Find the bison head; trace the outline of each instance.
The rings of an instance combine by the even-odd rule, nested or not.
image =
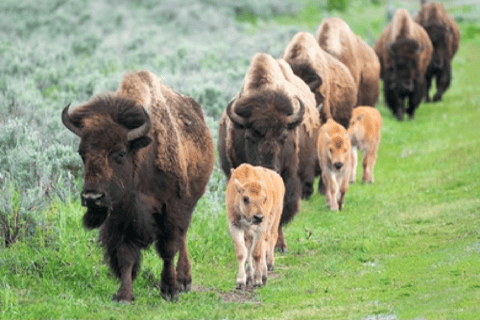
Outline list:
[[[419,46],[418,42],[412,39],[399,39],[389,46],[389,51],[392,62],[392,69],[389,73],[388,77],[390,88],[396,87],[401,93],[409,93],[414,91],[415,81],[417,75],[417,71],[419,58],[419,54],[423,51],[423,47]]]
[[[265,215],[265,204],[267,199],[264,182],[261,180],[257,182],[249,182],[242,184],[236,177],[233,182],[235,189],[238,194],[238,202],[237,204],[241,222],[250,225],[258,225],[262,223]]]
[[[305,111],[305,107],[300,99],[296,96],[300,109],[294,114],[293,104],[295,100],[290,99],[286,94],[272,91],[266,91],[261,94],[248,97],[240,97],[237,101],[233,100],[228,106],[226,111],[228,116],[236,126],[245,130],[245,151],[247,162],[253,165],[265,167],[281,173],[284,163],[290,160],[285,158],[294,156],[296,143],[295,136],[292,132],[302,121]]]
[[[427,32],[432,43],[434,48],[432,60],[429,66],[435,70],[442,70],[447,63],[449,63],[450,52],[449,51],[449,45],[452,41],[453,34],[451,30],[442,24],[432,24],[425,27],[426,32]]]
[[[95,228],[100,226],[105,220],[112,209],[130,199],[133,192],[133,185],[135,164],[134,157],[138,150],[149,145],[152,140],[147,135],[151,125],[147,111],[130,100],[122,98],[103,97],[99,98],[88,104],[78,108],[69,115],[69,104],[64,108],[62,115],[62,122],[70,130],[81,138],[79,150],[84,166],[84,188],[81,194],[82,205],[88,208],[84,218],[84,225],[88,228]]]
[[[340,172],[349,163],[350,155],[350,148],[351,150],[350,142],[348,136],[344,134],[345,135],[334,135],[328,137],[326,159],[326,164],[328,168],[335,172]]]

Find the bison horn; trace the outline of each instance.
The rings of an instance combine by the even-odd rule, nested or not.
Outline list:
[[[143,106],[143,110],[145,114],[146,118],[146,120],[144,124],[143,124],[139,127],[135,129],[130,130],[127,135],[127,139],[128,141],[132,141],[137,139],[145,135],[150,129],[151,125],[151,121],[147,111]]]
[[[70,104],[68,104],[64,109],[62,113],[62,121],[66,128],[68,129],[74,133],[78,136],[81,136],[81,129],[82,128],[78,127],[71,122],[68,111],[69,109]]]
[[[295,114],[292,115],[287,118],[287,125],[292,128],[296,127],[303,119],[303,117],[305,113],[305,107],[303,103],[297,96],[294,97],[299,101],[300,106],[300,110]]]
[[[246,123],[246,119],[240,116],[232,110],[233,103],[235,102],[235,98],[231,100],[227,107],[226,112],[231,121],[240,126],[244,127]]]

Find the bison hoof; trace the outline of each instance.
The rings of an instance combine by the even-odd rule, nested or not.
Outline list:
[[[436,94],[433,99],[433,102],[436,102],[441,101],[442,98],[441,95]]]
[[[274,270],[274,266],[272,265],[267,265],[267,270],[269,271],[273,271]]]
[[[178,278],[177,281],[177,285],[179,286],[179,290],[183,292],[189,292],[191,288],[191,278]]]
[[[179,290],[173,286],[168,286],[170,287],[165,286],[164,288],[162,285],[161,290],[161,295],[163,299],[170,302],[170,301],[174,302],[178,300],[178,296]]]
[[[268,276],[264,275],[262,277],[262,285],[265,286],[267,282],[267,277]]]
[[[117,302],[124,305],[130,305],[135,299],[133,295],[127,296],[129,295],[116,294],[112,299],[113,302]]]
[[[275,250],[281,253],[281,254],[285,254],[286,253],[288,248],[287,245],[276,245],[275,248]]]
[[[237,283],[236,285],[236,289],[239,290],[245,290],[246,286],[245,283]]]

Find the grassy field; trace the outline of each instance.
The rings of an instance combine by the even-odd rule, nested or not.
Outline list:
[[[453,64],[453,82],[441,103],[420,105],[414,120],[396,121],[380,99],[377,108],[383,116],[382,136],[373,185],[351,184],[347,193],[344,211],[333,213],[326,208],[324,197],[315,193],[309,201],[303,201],[301,211],[285,229],[288,253],[276,255],[276,266],[265,287],[251,291],[235,291],[237,265],[233,244],[228,231],[224,200],[225,179],[217,164],[205,196],[198,203],[188,234],[193,283],[192,292],[181,294],[177,303],[163,302],[158,285],[163,264],[153,248],[144,252],[141,270],[134,286],[135,302],[129,306],[110,302],[119,285],[103,259],[103,252],[97,241],[98,231],[87,231],[81,227],[83,212],[78,196],[81,185],[81,160],[75,153],[79,140],[60,125],[60,110],[70,101],[75,105],[104,90],[114,90],[125,70],[146,68],[157,74],[176,90],[191,95],[202,103],[215,139],[219,115],[229,99],[240,87],[250,59],[257,50],[278,56],[295,33],[304,30],[314,33],[322,18],[337,15],[343,17],[361,37],[372,44],[383,28],[389,8],[405,6],[413,12],[418,9],[417,1],[389,2],[376,6],[367,1],[352,1],[346,13],[327,12],[310,0],[302,8],[291,1],[270,1],[263,7],[251,1],[242,1],[236,9],[226,0],[214,7],[205,2],[188,1],[181,11],[173,5],[157,6],[154,1],[120,2],[114,9],[109,2],[78,1],[73,4],[51,1],[42,8],[33,2],[8,0],[0,7],[0,79],[0,219],[0,308],[0,319],[399,319],[480,319],[480,105],[480,24],[471,16],[480,12],[479,8],[466,1],[445,3],[460,23],[463,38]],[[5,229],[6,223],[21,230],[7,248]],[[97,13],[106,8],[112,9],[108,18]],[[206,17],[200,18],[193,13],[200,8]],[[201,42],[192,30],[200,32],[206,40]],[[167,22],[153,21],[164,16]],[[153,25],[140,26],[146,21]]]

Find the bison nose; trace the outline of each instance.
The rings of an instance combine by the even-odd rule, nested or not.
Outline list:
[[[334,165],[334,166],[336,170],[340,170],[343,166],[343,163],[339,162],[335,162]]]
[[[104,207],[106,206],[105,201],[105,193],[100,193],[92,191],[85,191],[81,193],[82,202],[82,206],[92,208],[97,208]]]
[[[414,83],[413,80],[409,79],[410,80],[405,80],[404,83],[404,88],[409,91],[413,91],[414,87]]]
[[[253,218],[253,224],[257,224],[256,225],[260,224],[263,220],[263,215],[254,215]]]

